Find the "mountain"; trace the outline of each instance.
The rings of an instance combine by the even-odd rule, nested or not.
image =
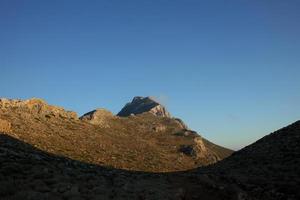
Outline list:
[[[178,200],[195,200],[199,199],[210,200],[217,200],[221,199],[232,200],[296,200],[300,198],[299,187],[299,146],[300,125],[299,121],[287,127],[275,132],[248,146],[216,164],[186,171],[167,173],[158,173],[119,169],[69,158],[58,152],[50,153],[53,143],[43,143],[49,147],[41,149],[39,142],[33,143],[33,138],[40,136],[45,140],[49,140],[44,133],[34,131],[38,126],[31,122],[29,118],[25,120],[33,124],[32,129],[24,127],[22,136],[18,131],[18,125],[23,125],[11,120],[17,115],[10,115],[1,111],[1,118],[7,118],[0,121],[0,162],[0,191],[1,199],[6,200],[18,199],[31,200],[49,199],[68,200],[75,199],[79,200],[88,199],[113,199],[117,200],[128,199],[143,200],[147,199],[163,200],[167,199]],[[86,122],[81,123],[74,126],[74,121],[64,117],[69,129],[82,127],[81,131],[97,126]],[[54,117],[46,118],[49,122],[42,121],[41,116],[33,120],[41,121],[49,126],[51,121],[56,126],[62,127]],[[64,132],[58,132],[50,126],[55,136],[62,140],[64,139],[58,135]],[[81,132],[75,131],[74,135],[70,134],[68,140],[74,142],[73,138]],[[77,151],[83,147],[78,142],[77,149],[71,151]],[[81,140],[86,140],[87,132],[85,132]],[[27,115],[39,116],[33,113]],[[85,145],[92,145],[86,141]],[[24,131],[28,129],[33,132]],[[29,140],[30,144],[24,141]]]
[[[183,121],[169,116],[171,115],[161,116],[154,115],[152,108],[142,113],[125,117],[116,116],[104,109],[96,109],[78,118],[76,113],[71,111],[67,111],[60,107],[49,105],[43,100],[34,98],[27,100],[18,100],[0,99],[0,125],[0,130],[19,140],[34,146],[46,152],[76,160],[83,162],[120,169],[154,172],[161,172],[180,171],[189,169],[214,163],[230,155],[232,151],[209,142],[193,131],[184,128]],[[138,97],[133,101],[142,101],[146,99],[149,103],[151,98],[144,98]],[[162,106],[158,104],[154,107]]]
[[[129,116],[133,114],[136,115],[136,114],[140,114],[146,112],[148,112],[154,114],[155,116],[166,117],[171,117],[170,113],[166,110],[166,108],[159,103],[157,101],[150,97],[143,97],[137,96],[133,98],[132,102],[126,104],[124,108],[116,115],[121,116]]]

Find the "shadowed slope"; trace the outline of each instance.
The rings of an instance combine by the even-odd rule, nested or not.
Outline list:
[[[294,199],[300,199],[300,120],[290,125],[266,136],[241,150],[234,153],[229,157],[211,167],[208,168],[209,173],[217,174],[220,177],[222,177],[228,181],[238,184],[252,195],[258,199],[287,199],[287,197]],[[199,169],[199,173],[202,173],[203,169]]]

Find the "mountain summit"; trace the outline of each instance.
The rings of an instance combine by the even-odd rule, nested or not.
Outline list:
[[[127,103],[117,115],[123,117],[129,116],[132,114],[137,115],[135,114],[140,114],[146,112],[148,112],[154,114],[155,116],[166,117],[171,117],[170,113],[167,111],[165,107],[151,97],[145,97],[137,96],[133,98],[133,100],[129,103]]]

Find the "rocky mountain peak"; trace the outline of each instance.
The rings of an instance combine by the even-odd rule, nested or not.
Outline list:
[[[129,116],[132,114],[140,114],[146,112],[148,112],[160,117],[171,117],[170,113],[166,110],[166,108],[154,99],[150,97],[145,97],[137,96],[133,98],[133,100],[129,103],[127,103],[117,115],[123,117]]]

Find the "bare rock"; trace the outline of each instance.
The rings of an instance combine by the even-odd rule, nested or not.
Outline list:
[[[198,135],[199,136],[194,136],[193,143],[189,145],[182,145],[179,150],[181,152],[188,156],[190,156],[194,158],[199,161],[204,161],[208,164],[216,162],[221,159],[215,154],[215,153],[207,148],[204,142],[202,137]]]
[[[203,142],[203,141],[202,137],[195,137],[194,139],[195,147],[196,151],[200,153],[197,154],[197,156],[201,157],[205,157],[206,153],[207,155],[207,150]]]
[[[188,127],[182,120],[178,118],[174,118],[175,122],[179,125],[181,129],[188,129]]]
[[[78,118],[76,112],[71,111],[67,111],[61,107],[49,105],[44,100],[36,98],[34,98],[26,100],[21,100],[7,99],[3,98],[1,99],[0,100],[0,110],[5,113],[6,112],[10,112],[12,109],[14,112],[18,112],[23,114],[26,113],[40,116],[49,118],[54,117],[76,119]]]
[[[116,115],[120,116],[125,117],[132,115],[130,114],[142,114],[140,113],[148,112],[160,117],[171,117],[170,113],[167,111],[165,107],[152,98],[150,97],[134,97],[132,101],[132,102],[126,104],[124,108]]]

